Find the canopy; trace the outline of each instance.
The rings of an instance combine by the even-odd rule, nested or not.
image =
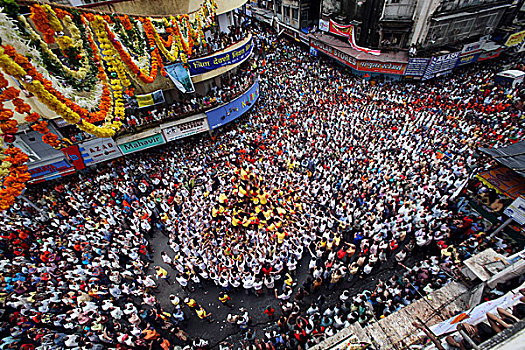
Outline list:
[[[523,177],[525,177],[525,140],[506,147],[498,148],[479,148],[479,151],[486,154],[491,156],[499,163],[511,169]]]

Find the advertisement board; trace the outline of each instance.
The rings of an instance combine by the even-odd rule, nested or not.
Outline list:
[[[158,134],[152,135],[144,138],[120,144],[118,145],[123,155],[132,153],[149,148],[166,143],[162,134],[160,133]]]
[[[189,71],[191,76],[201,75],[201,74],[226,66],[242,62],[249,57],[253,49],[253,40],[251,37],[248,42],[238,48],[216,55],[188,61]]]
[[[505,43],[505,46],[510,47],[520,44],[525,40],[525,30],[513,34],[509,36],[509,37]]]
[[[188,118],[161,126],[166,142],[174,141],[174,140],[186,137],[210,130],[209,129],[208,122],[206,116],[202,113],[200,117],[192,117]]]
[[[458,59],[456,63],[456,67],[461,66],[462,66],[474,63],[477,61],[481,54],[482,53],[475,53],[473,54],[462,56]]]
[[[28,171],[31,176],[30,183],[36,183],[57,178],[68,175],[73,174],[76,172],[75,168],[65,160],[62,159],[55,162],[48,164],[31,168]]]
[[[443,75],[450,73],[455,66],[458,59],[461,53],[460,51],[438,56],[433,56],[430,61],[425,71],[423,78],[423,80],[431,79],[431,78]]]
[[[120,149],[116,145],[115,141],[111,138],[95,138],[97,139],[90,140],[80,144],[79,149],[85,164],[88,165],[92,165],[109,160],[122,156]]]
[[[181,92],[186,93],[191,93],[196,92],[192,81],[189,75],[189,71],[183,66],[182,62],[174,64],[165,66],[166,72],[173,83]]]
[[[330,31],[329,30],[329,22],[321,19],[319,19],[319,30],[326,32]]]
[[[483,61],[496,58],[501,54],[502,50],[502,48],[498,48],[498,49],[486,52],[481,53],[478,59],[478,61]]]
[[[464,45],[462,50],[461,53],[462,56],[472,54],[481,51],[486,42],[485,40],[482,40],[467,44]]]
[[[428,64],[430,60],[429,58],[409,58],[409,60],[407,66],[405,70],[405,76],[407,76],[422,77],[425,73]]]
[[[318,40],[312,39],[310,43],[311,47],[347,65],[352,68],[357,69],[357,60],[349,55],[338,50]]]
[[[236,119],[248,111],[256,102],[259,96],[259,82],[257,80],[248,91],[241,96],[232,101],[231,102],[206,112],[209,128],[214,129],[226,124]]]
[[[358,61],[358,71],[371,72],[389,74],[403,75],[407,64],[401,63],[395,63],[367,61]]]

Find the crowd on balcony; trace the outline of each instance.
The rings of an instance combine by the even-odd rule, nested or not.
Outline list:
[[[233,25],[228,27],[228,33],[224,32],[216,32],[206,39],[206,46],[200,44],[196,44],[194,48],[194,52],[191,57],[193,59],[206,56],[211,55],[218,51],[224,50],[233,45],[239,42],[245,38],[248,35],[247,28],[241,26]]]
[[[204,111],[228,102],[243,94],[255,82],[256,72],[250,60],[241,65],[235,74],[224,75],[219,77],[220,81],[218,85],[214,82],[207,94],[201,95],[197,93],[193,93],[183,97],[181,101],[175,102],[169,105],[164,104],[144,111],[137,109],[129,114],[124,125],[126,131],[131,132],[135,131],[139,128],[157,124],[166,121],[180,119],[184,117]]]
[[[503,238],[489,238],[491,228],[452,195],[468,176],[475,148],[482,145],[504,145],[523,137],[522,115],[513,100],[521,99],[520,89],[503,89],[489,83],[498,64],[471,67],[453,76],[420,84],[370,84],[270,33],[256,32],[256,45],[267,50],[260,64],[261,98],[245,119],[222,128],[212,139],[206,136],[188,143],[132,154],[90,172],[36,187],[26,194],[35,205],[22,201],[0,217],[3,229],[0,237],[1,347],[5,349],[175,349],[206,349],[222,338],[204,339],[205,330],[223,323],[238,329],[241,335],[216,345],[222,349],[306,349],[353,322],[365,325],[385,317],[455,279],[455,271],[466,257],[493,245],[508,255],[518,248]],[[219,105],[247,89],[256,73],[247,67],[204,97],[195,97],[156,113],[128,116],[129,130],[161,121],[171,112],[177,117],[205,109],[207,97]],[[266,299],[268,304],[263,310],[233,309],[221,320],[203,295],[212,295],[226,309],[239,298]],[[387,270],[387,278],[371,285],[372,277]],[[256,327],[255,319],[267,323],[264,330]],[[189,319],[201,327],[186,328]],[[307,256],[307,269],[300,263]]]

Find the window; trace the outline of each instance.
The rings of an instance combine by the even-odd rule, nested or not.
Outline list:
[[[285,23],[289,23],[290,21],[290,7],[288,6],[283,6],[283,14]]]
[[[296,21],[298,20],[299,12],[297,8],[293,8],[292,11],[292,19]]]

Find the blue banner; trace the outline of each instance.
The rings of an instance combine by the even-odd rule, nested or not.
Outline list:
[[[430,60],[429,58],[410,58],[406,67],[404,75],[407,76],[412,76],[417,77],[425,75],[425,71]]]
[[[477,61],[481,54],[482,53],[474,53],[476,54],[471,54],[460,57],[456,63],[456,67],[461,66],[462,66],[474,63]]]
[[[247,92],[229,103],[206,112],[209,128],[214,129],[226,124],[238,118],[250,109],[256,102],[259,96],[259,83],[258,79]]]
[[[251,37],[248,42],[242,46],[227,52],[220,54],[212,56],[188,61],[190,75],[193,76],[200,75],[207,72],[217,69],[224,66],[231,65],[242,62],[249,57],[253,48],[252,41]]]
[[[423,77],[423,80],[425,80],[444,75],[450,73],[454,67],[455,67],[460,55],[460,51],[448,54],[439,56],[433,56],[430,61]]]

